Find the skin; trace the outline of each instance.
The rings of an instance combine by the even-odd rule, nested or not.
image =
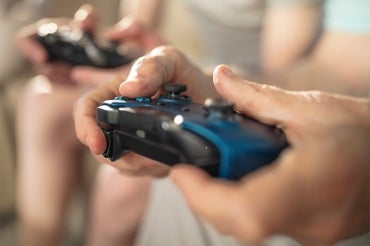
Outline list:
[[[360,37],[356,34],[347,34],[332,32],[326,29],[321,38],[317,41],[317,34],[320,28],[321,14],[321,6],[314,4],[307,4],[303,5],[287,5],[282,8],[276,7],[268,8],[265,13],[261,41],[261,66],[267,76],[263,76],[258,80],[266,83],[279,84],[284,88],[295,90],[320,89],[326,91],[363,96],[367,90],[369,78],[368,60],[369,36]],[[156,49],[157,54],[152,53],[136,63],[127,81],[117,90],[122,81],[126,79],[123,75],[116,83],[117,87],[108,89],[113,93],[108,97],[92,93],[90,99],[96,95],[102,100],[111,99],[113,95],[122,95],[132,97],[146,95],[157,97],[161,92],[160,88],[163,83],[178,82],[188,84],[188,92],[196,102],[202,103],[206,97],[220,96],[212,85],[212,77],[206,75],[184,60],[183,55],[173,52]],[[161,176],[167,173],[166,167],[158,163],[154,164],[149,160],[139,158],[131,153],[119,161],[110,164],[117,168],[116,176],[120,176],[121,172],[136,175],[148,175]],[[137,9],[146,13],[135,18],[140,20],[147,32],[154,33],[150,30],[157,7],[156,3],[161,1],[144,0],[137,4]],[[87,137],[88,134],[81,137],[86,139],[93,152],[102,162],[100,155],[105,148],[105,142],[97,128],[96,133]],[[110,35],[110,39],[121,40],[114,35],[127,35],[144,43],[158,40],[158,37],[137,35],[138,28],[134,27],[129,32]],[[119,178],[114,179],[116,184],[112,184],[113,171],[110,171],[110,183],[114,186],[124,186],[119,182]],[[87,82],[99,77],[91,73],[85,73],[80,79],[91,77]],[[127,19],[117,24],[115,28],[121,28],[129,24],[131,20]],[[91,110],[102,101],[90,101]],[[118,193],[114,203],[121,204]],[[100,194],[108,194],[103,190]],[[115,238],[120,237],[118,232]],[[95,124],[91,121],[91,127]],[[350,62],[340,62],[345,60]],[[100,88],[102,92],[105,88]],[[140,194],[144,194],[143,189]],[[168,60],[170,56],[172,60]],[[114,210],[104,209],[110,211]]]
[[[276,85],[289,90],[320,90],[334,93],[366,97],[369,91],[370,71],[370,34],[365,31],[361,32],[334,29],[326,26],[322,26],[323,6],[317,3],[280,6],[268,8],[265,13],[261,44],[261,65],[263,72],[262,76],[256,79],[260,82]],[[351,17],[346,16],[344,21],[352,22]]]
[[[151,182],[151,178],[147,177],[135,177],[135,171],[115,169],[107,165],[101,165],[98,170],[89,215],[89,221],[88,236],[86,242],[87,245],[133,245],[136,233],[141,221],[147,202],[149,195]],[[103,34],[105,38],[119,43],[123,43],[132,56],[136,56],[148,51],[165,42],[153,30],[154,21],[155,15],[140,14],[140,12],[129,10],[130,16],[127,16],[112,27],[107,29]],[[117,73],[113,70],[104,70],[85,67],[77,67],[72,72],[72,76],[80,84],[88,84],[92,82],[96,84],[106,81],[117,81],[111,77],[104,79],[106,75],[116,77]],[[128,69],[125,68],[118,73],[118,78],[121,80],[127,77]],[[135,155],[133,158],[128,160],[131,163],[136,163]],[[147,1],[138,1],[138,5],[145,5]],[[99,162],[105,162],[108,160],[100,158]],[[161,176],[165,173],[161,171],[156,175]],[[149,0],[153,4],[159,4],[159,2]],[[112,187],[122,187],[119,189],[112,189]],[[150,10],[146,8],[145,13]]]
[[[292,92],[243,80],[232,73],[227,66],[219,66],[214,73],[214,87],[211,78],[204,74],[187,60],[185,56],[172,47],[159,47],[135,63],[125,81],[119,78],[87,94],[76,103],[74,113],[76,133],[81,142],[87,145],[94,154],[99,155],[105,150],[106,144],[103,134],[95,121],[95,110],[101,101],[120,95],[133,97],[146,95],[157,96],[163,84],[180,81],[188,86],[188,94],[198,102],[202,102],[206,97],[221,96],[235,102],[236,109],[267,124],[276,125],[284,130],[290,145],[274,163],[247,176],[239,182],[229,182],[211,178],[199,169],[186,165],[180,165],[171,170],[171,177],[183,192],[191,208],[200,216],[216,226],[221,232],[233,235],[245,242],[259,243],[268,236],[283,233],[310,245],[325,245],[370,230],[369,156],[367,148],[370,142],[369,136],[370,122],[369,116],[370,104],[368,100],[315,92]],[[117,169],[143,175],[167,172],[159,164],[131,153],[113,164]],[[135,160],[135,166],[130,165]]]
[[[264,19],[264,27],[262,31],[261,52],[261,65],[265,73],[276,73],[293,65],[298,61],[308,55],[314,43],[320,27],[321,12],[321,8],[320,4],[294,4],[281,7],[271,7],[267,8]]]
[[[15,40],[16,43],[22,53],[32,64],[37,72],[46,76],[48,79],[54,83],[75,84],[75,81],[71,78],[70,74],[72,67],[66,64],[59,62],[48,62],[49,57],[46,50],[42,46],[42,45],[35,41],[35,37],[39,28],[46,23],[55,23],[60,26],[65,25],[73,29],[80,29],[93,32],[98,20],[97,12],[89,5],[84,5],[76,12],[74,18],[66,18],[42,19],[33,24],[22,28],[18,33]]]
[[[48,62],[47,52],[34,40],[38,27],[49,20],[45,19],[20,30],[16,38],[17,45],[39,74],[28,83],[22,95],[22,100],[17,111],[17,137],[18,147],[17,206],[20,222],[21,245],[54,245],[60,240],[65,214],[70,200],[79,184],[79,180],[81,173],[81,155],[83,147],[74,134],[73,122],[71,113],[74,102],[81,94],[86,89],[78,85],[71,75],[72,68],[66,64]],[[90,30],[96,21],[96,12],[87,6],[83,6],[76,14],[76,19],[55,19],[56,23]],[[33,198],[37,193],[37,199]]]
[[[22,29],[17,35],[16,42],[19,48],[30,61],[39,75],[32,80],[23,93],[17,114],[17,125],[19,149],[18,175],[17,182],[18,210],[20,218],[21,245],[55,245],[60,239],[66,212],[71,198],[79,183],[81,176],[81,155],[83,151],[83,145],[75,137],[72,115],[73,104],[83,93],[104,81],[112,80],[118,74],[126,78],[129,66],[113,69],[99,69],[81,66],[73,67],[60,62],[49,62],[47,54],[43,48],[34,38],[39,27],[45,23],[54,22],[58,24],[89,31],[94,31],[98,18],[96,10],[89,5],[84,5],[76,13],[73,19],[64,18],[52,19],[44,19]],[[128,246],[140,220],[138,211],[142,211],[147,196],[144,188],[148,181],[122,177],[119,184],[124,187],[136,187],[136,189],[129,188],[126,192],[122,192],[120,199],[109,196],[107,192],[102,191],[101,186],[108,187],[101,181],[107,179],[99,178],[96,184],[96,193],[93,200],[90,228],[92,237],[88,239],[90,244],[100,245],[104,242],[111,242],[105,237],[114,226],[113,213],[118,210],[123,212],[122,219],[129,214],[133,218],[120,223],[115,228],[121,228],[120,240]],[[124,26],[118,25],[108,30],[104,34],[105,38],[122,42],[126,41],[139,42],[144,51],[158,45],[159,40],[141,24],[133,20]],[[113,204],[121,204],[121,208],[115,208]],[[127,209],[121,209],[124,204],[128,205]],[[100,201],[109,201],[107,206]],[[34,194],[38,194],[38,199],[34,199]],[[98,171],[103,173],[99,177],[108,172]],[[143,38],[137,40],[138,35]],[[103,220],[104,224],[98,223]]]
[[[162,93],[162,86],[166,83],[174,81],[180,81],[188,86],[187,93],[192,96],[193,100],[197,102],[203,102],[206,98],[216,96],[217,93],[214,87],[210,87],[212,78],[204,74],[195,66],[190,63],[183,54],[179,53],[175,48],[168,46],[163,46],[155,49],[147,55],[139,59],[134,63],[124,83],[122,77],[118,77],[114,80],[108,83],[104,83],[99,87],[87,93],[75,103],[74,113],[76,134],[80,141],[89,147],[91,151],[99,161],[104,161],[114,166],[125,173],[133,174],[161,176],[168,171],[166,166],[156,163],[154,166],[152,161],[132,153],[128,153],[122,158],[112,163],[100,157],[106,148],[105,137],[100,128],[96,123],[95,116],[95,109],[99,106],[102,101],[113,98],[118,95],[130,97],[143,96],[151,96],[155,97]]]
[[[370,229],[370,157],[368,151],[370,140],[370,102],[365,99],[359,99],[323,93],[315,91],[301,92],[289,92],[270,86],[266,86],[243,80],[232,73],[227,66],[219,66],[214,73],[214,83],[220,95],[235,102],[238,110],[263,122],[282,127],[291,146],[276,161],[269,166],[246,176],[239,182],[234,183],[212,178],[198,169],[188,166],[176,166],[170,175],[183,192],[191,208],[201,217],[207,220],[224,233],[233,235],[246,242],[259,243],[267,237],[277,233],[289,235],[308,245],[328,245],[351,236],[366,232]]]

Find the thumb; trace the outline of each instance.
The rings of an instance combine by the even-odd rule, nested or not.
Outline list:
[[[191,165],[175,165],[171,171],[170,176],[175,185],[180,189],[191,208],[199,215],[210,222],[222,221],[223,223],[228,224],[230,218],[234,218],[235,210],[231,208],[238,204],[239,195],[237,192],[238,183],[219,179],[212,178],[209,175],[199,168]],[[229,201],[225,202],[225,197],[227,197]],[[208,205],[212,204],[212,206]]]
[[[298,102],[297,98],[294,94],[294,92],[288,92],[273,86],[259,84],[242,79],[233,73],[229,67],[225,65],[220,65],[215,68],[213,75],[214,84],[217,90],[220,94],[223,97],[234,102],[237,110],[258,120],[267,124],[273,125],[284,124],[295,116],[294,115],[290,106],[290,105]]]

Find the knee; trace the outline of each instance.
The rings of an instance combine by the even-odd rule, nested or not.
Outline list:
[[[98,196],[103,197],[106,202],[107,200],[112,204],[122,205],[141,199],[143,200],[148,194],[150,190],[151,181],[151,177],[143,177],[131,176],[123,174],[117,169],[109,165],[102,165],[98,171],[96,186],[96,191]]]
[[[67,130],[74,130],[73,123],[72,110],[74,98],[76,97],[76,88],[64,88],[53,85],[45,76],[40,75],[31,79],[23,92],[18,104],[17,115],[19,127],[24,128],[24,123],[27,122],[27,125],[37,131],[49,133],[55,131],[62,132],[67,128]]]
[[[23,93],[21,99],[19,103],[20,107],[19,112],[26,115],[29,114],[34,116],[31,118],[39,120],[41,119],[45,120],[58,117],[63,110],[67,104],[63,105],[63,101],[59,99],[58,91],[52,86],[52,84],[45,76],[39,75],[30,80]]]

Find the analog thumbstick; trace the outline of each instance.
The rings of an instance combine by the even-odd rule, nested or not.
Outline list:
[[[167,93],[167,97],[172,98],[177,98],[177,99],[181,98],[182,95],[180,94],[185,91],[186,91],[187,87],[186,85],[182,84],[178,84],[170,83],[172,84],[167,84],[165,85],[165,89]]]

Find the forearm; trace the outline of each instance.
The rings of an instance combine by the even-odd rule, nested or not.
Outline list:
[[[263,75],[261,80],[270,84],[275,84],[289,90],[320,90],[357,96],[368,96],[370,79],[370,35],[335,33],[327,32],[322,38],[309,57],[304,58],[284,70],[274,74]]]
[[[353,86],[336,72],[336,70],[329,67],[324,63],[319,60],[311,59],[307,59],[299,62],[285,70],[279,73],[263,75],[258,79],[264,83],[271,84],[289,90],[318,90],[335,93],[357,96],[366,96],[368,90],[365,88],[358,88]]]
[[[326,31],[326,33],[322,38],[319,44],[312,54],[312,59],[319,62],[327,67],[328,70],[334,71],[337,76],[342,78],[348,87],[363,93],[367,93],[370,80],[370,33],[345,33]]]
[[[261,51],[262,68],[264,71],[269,73],[279,71],[294,64],[301,57],[307,55],[318,34],[321,15],[321,4],[307,4],[288,4],[280,6],[272,6],[267,8],[264,20],[264,27],[262,33],[262,53]]]

